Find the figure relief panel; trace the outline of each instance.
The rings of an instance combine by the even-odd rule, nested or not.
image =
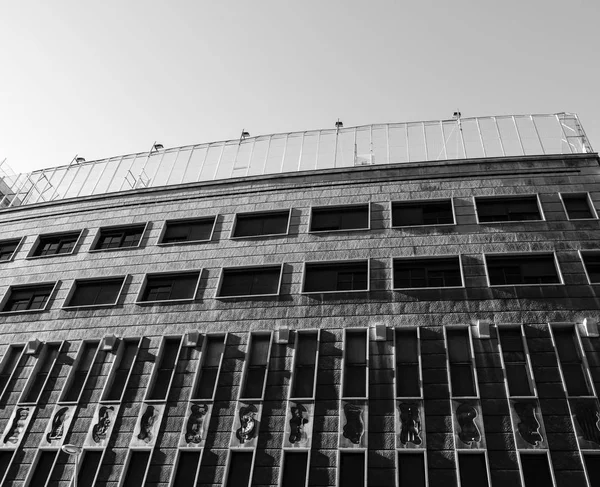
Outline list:
[[[339,448],[366,448],[368,436],[368,401],[356,400],[346,401],[341,401],[340,416],[340,423]]]
[[[516,444],[518,449],[548,449],[545,430],[539,405],[536,399],[510,399],[511,411],[511,417],[515,434]]]
[[[294,401],[289,401],[288,405],[285,428],[285,432],[283,446],[287,448],[310,448],[312,441],[312,435],[314,416],[314,405],[312,402]]]
[[[457,449],[485,449],[486,445],[482,419],[481,407],[478,400],[452,400],[453,416],[453,421],[455,437],[455,444]]]
[[[569,402],[579,446],[582,450],[600,450],[600,411],[596,399],[570,399]]]
[[[399,400],[396,404],[396,448],[401,449],[423,449],[426,447],[425,436],[425,425],[423,405],[422,400]]]
[[[257,444],[262,410],[262,404],[251,402],[239,401],[233,423],[233,429],[230,446],[238,448],[255,448]]]
[[[14,449],[18,447],[21,442],[33,415],[35,408],[30,406],[19,406],[14,409],[4,430],[0,442],[0,449]]]
[[[76,408],[75,406],[65,406],[57,405],[54,410],[46,427],[40,446],[44,447],[51,446],[61,446],[69,430]]]
[[[119,406],[117,405],[99,404],[96,409],[83,446],[92,447],[104,447],[107,445],[110,438]]]
[[[185,419],[183,423],[183,429],[180,441],[180,447],[197,448],[202,448],[205,444],[207,434],[212,412],[213,405],[209,403],[197,402],[195,401],[188,404]]]
[[[130,448],[141,447],[152,447],[155,445],[157,436],[160,426],[165,407],[165,404],[147,404],[143,403],[137,420],[132,439],[130,443]]]

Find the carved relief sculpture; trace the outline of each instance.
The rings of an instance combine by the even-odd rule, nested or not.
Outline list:
[[[536,446],[544,440],[539,432],[540,424],[535,416],[535,405],[528,402],[515,402],[514,407],[515,411],[519,417],[520,422],[518,424],[518,431],[521,437],[528,443],[534,446]]]
[[[239,411],[240,427],[236,431],[236,436],[240,443],[245,443],[253,439],[257,435],[259,423],[256,418],[258,411],[255,405],[251,404],[247,406],[241,407]]]
[[[297,403],[296,407],[291,407],[291,418],[289,421],[290,427],[290,431],[289,442],[292,444],[298,443],[307,439],[307,436],[304,429],[304,425],[309,422],[307,409],[301,404]]]
[[[359,444],[364,433],[363,409],[359,406],[347,402],[344,406],[344,412],[346,419],[346,423],[343,428],[343,436],[349,440],[352,444]]]
[[[111,422],[110,416],[114,410],[114,406],[103,406],[99,408],[98,417],[98,422],[93,426],[92,433],[92,438],[95,443],[99,443],[102,441],[106,440],[107,432],[110,426]]]
[[[405,445],[409,442],[419,446],[423,442],[420,436],[421,432],[421,425],[419,405],[415,403],[402,403],[399,405],[401,426],[400,439],[401,443]]]
[[[144,414],[142,415],[140,423],[140,431],[137,438],[144,441],[144,442],[149,443],[153,441],[153,433],[152,431],[154,423],[156,419],[155,409],[152,405],[148,405]]]
[[[193,443],[198,444],[202,443],[204,430],[203,426],[205,417],[208,411],[208,406],[205,404],[191,404],[191,412],[187,422],[186,428],[185,439],[187,443]]]
[[[461,403],[456,410],[456,414],[460,430],[458,434],[460,440],[464,443],[469,445],[474,442],[481,442],[481,435],[479,429],[475,423],[475,419],[478,415],[477,410],[472,406],[465,403]]]
[[[62,439],[64,432],[64,425],[68,417],[69,409],[68,407],[61,407],[55,414],[52,423],[51,429],[46,438],[48,443],[52,443],[54,441]]]
[[[574,411],[575,417],[580,428],[584,440],[600,445],[600,429],[599,425],[600,421],[600,414],[598,411],[595,401],[580,401],[575,404]]]
[[[18,408],[17,410],[11,426],[4,439],[4,444],[8,443],[17,444],[20,436],[23,431],[26,421],[29,415],[29,408]]]

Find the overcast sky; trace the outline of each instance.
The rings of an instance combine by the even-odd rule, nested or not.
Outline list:
[[[152,1],[22,0],[3,3],[0,18],[0,161],[6,158],[16,173],[69,163],[76,153],[88,160],[148,150],[155,140],[167,147],[238,138],[243,127],[253,135],[332,127],[338,117],[348,126],[374,123],[446,119],[459,107],[464,116],[474,116],[571,111],[578,113],[594,149],[600,151],[599,37],[600,0],[511,0],[393,1],[389,0],[217,1],[186,0]]]

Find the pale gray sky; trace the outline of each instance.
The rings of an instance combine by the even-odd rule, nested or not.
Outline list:
[[[237,138],[243,127],[253,135],[331,127],[339,116],[347,126],[384,122],[400,122],[449,118],[457,107],[466,116],[577,111],[595,150],[600,150],[600,97],[598,93],[600,38],[598,30],[600,3],[596,0],[503,0],[402,1],[380,0],[227,1],[175,0],[163,1],[5,0],[0,11],[0,161],[5,158],[16,172],[69,163],[76,153],[88,160],[148,150],[155,139],[167,147]]]

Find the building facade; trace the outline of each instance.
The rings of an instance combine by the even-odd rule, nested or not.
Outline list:
[[[150,172],[146,166],[129,189],[73,194],[70,188],[57,198],[26,200],[49,192],[36,180],[0,212],[0,486],[68,486],[76,474],[79,486],[432,486],[600,486],[600,342],[597,325],[600,303],[600,171],[598,154],[570,149],[553,153],[448,158],[444,160],[401,161],[364,159],[356,148],[350,164],[298,170],[282,170],[236,176],[233,157],[230,177],[173,184],[139,184]],[[69,188],[90,182],[73,174]],[[81,165],[64,170],[81,173]]]

